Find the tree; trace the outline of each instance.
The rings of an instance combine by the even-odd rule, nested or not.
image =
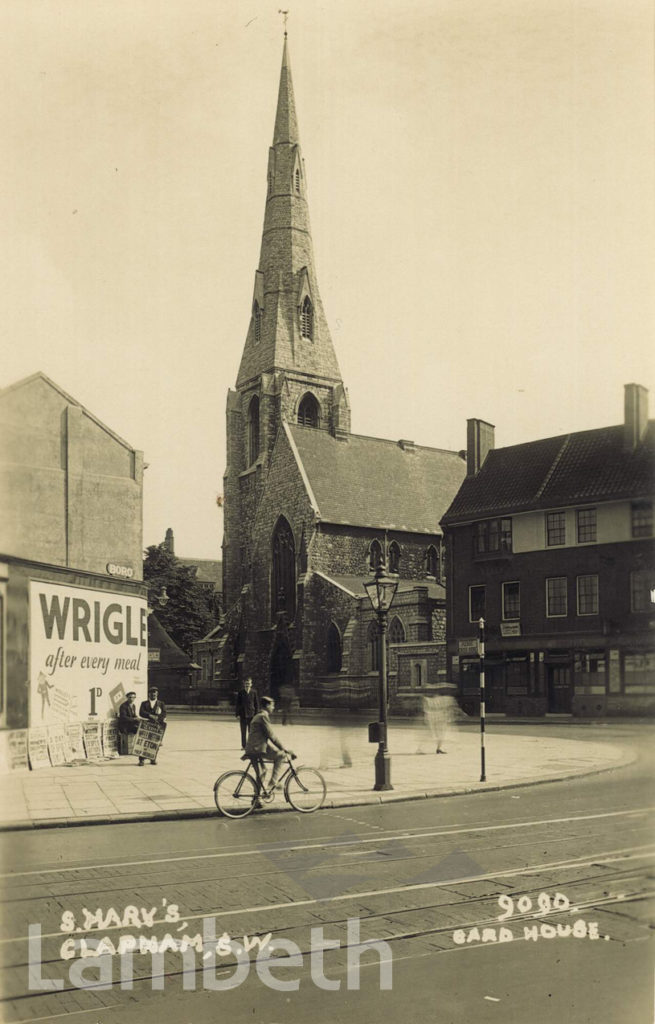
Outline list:
[[[163,544],[150,546],[146,549],[144,561],[144,581],[148,584],[150,600],[158,620],[182,650],[191,655],[193,641],[202,639],[216,623],[215,598],[197,581],[195,567],[184,565]],[[162,606],[158,602],[165,588],[169,600]]]

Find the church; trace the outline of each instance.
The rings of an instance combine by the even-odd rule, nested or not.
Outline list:
[[[272,144],[268,154],[264,224],[246,338],[236,382],[227,397],[227,454],[224,478],[223,621],[202,646],[213,658],[213,682],[222,697],[229,697],[249,675],[260,692],[279,697],[280,687],[292,687],[301,706],[353,708],[375,706],[377,699],[378,625],[364,587],[382,560],[400,583],[389,615],[388,648],[390,709],[398,712],[415,710],[421,695],[446,682],[444,551],[439,523],[466,475],[464,453],[353,434],[349,401],[321,299],[315,269],[307,196],[306,173],[300,144],[286,32]]]

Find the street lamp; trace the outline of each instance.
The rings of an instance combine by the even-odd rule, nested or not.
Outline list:
[[[385,564],[383,560],[378,564],[374,579],[363,584],[378,619],[379,647],[379,719],[376,737],[379,745],[375,758],[375,780],[374,791],[393,790],[391,783],[391,763],[387,745],[387,649],[386,645],[387,617],[398,586],[398,579],[387,575],[385,569]]]
[[[149,617],[156,609],[161,608],[163,609],[169,603],[170,598],[166,590],[166,586],[164,585],[158,595],[154,595],[149,589],[147,595],[147,602],[148,604],[147,613]]]

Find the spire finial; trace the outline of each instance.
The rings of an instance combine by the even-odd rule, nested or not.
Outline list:
[[[285,10],[279,9],[278,12],[282,14],[284,19],[284,33],[285,39],[287,36],[287,21],[289,13],[289,9]]]

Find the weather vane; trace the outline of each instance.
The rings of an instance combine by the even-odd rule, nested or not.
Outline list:
[[[287,21],[289,13],[289,10],[285,10],[279,9],[278,13],[279,13],[283,14],[284,22],[284,32],[286,38],[287,32]]]

